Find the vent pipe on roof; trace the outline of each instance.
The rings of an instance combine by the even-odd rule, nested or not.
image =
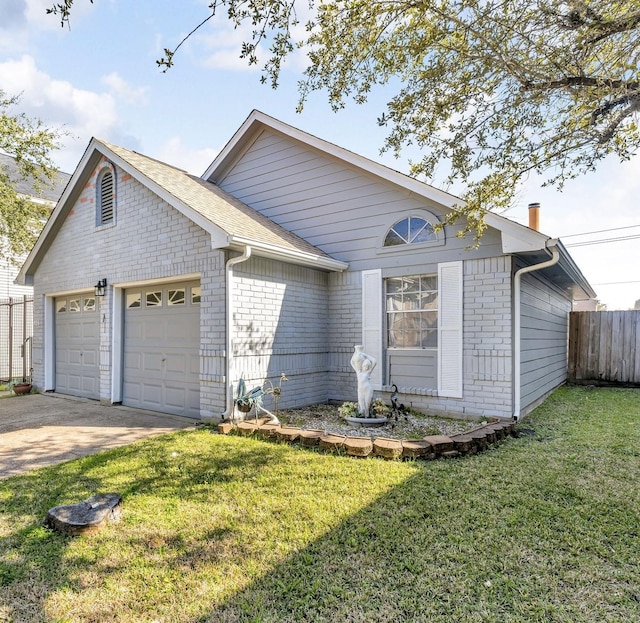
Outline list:
[[[528,205],[529,223],[529,227],[536,231],[540,231],[539,224],[540,214],[539,216],[540,208],[540,203],[531,203]]]

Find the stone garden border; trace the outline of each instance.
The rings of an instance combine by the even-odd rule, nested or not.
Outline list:
[[[267,440],[274,440],[309,447],[314,447],[326,452],[344,453],[349,456],[362,458],[376,456],[389,460],[398,459],[424,459],[451,458],[478,453],[508,436],[515,436],[515,422],[497,419],[470,431],[461,434],[450,436],[441,435],[429,436],[419,440],[403,440],[380,437],[350,437],[318,430],[269,424],[266,418],[258,421],[224,422],[219,424],[217,428],[220,434],[235,434],[248,437],[253,436]]]

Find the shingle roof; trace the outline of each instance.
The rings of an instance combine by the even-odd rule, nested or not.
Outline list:
[[[57,172],[54,177],[52,186],[44,184],[37,191],[35,181],[31,178],[24,179],[14,158],[4,153],[0,153],[0,166],[10,179],[16,192],[24,196],[33,197],[55,203],[60,197],[71,175],[63,172]]]
[[[262,214],[238,200],[214,184],[167,164],[132,151],[102,141],[98,141],[148,179],[154,182],[184,205],[189,207],[226,232],[229,236],[243,238],[285,249],[331,259],[329,255],[301,238],[272,221]]]

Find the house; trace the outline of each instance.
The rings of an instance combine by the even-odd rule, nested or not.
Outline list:
[[[204,419],[232,416],[232,391],[242,377],[248,387],[287,374],[280,407],[355,399],[355,376],[349,364],[356,343],[378,360],[373,379],[380,396],[388,398],[395,385],[406,406],[463,417],[494,416],[509,418],[525,414],[566,379],[568,316],[573,300],[593,298],[595,294],[560,242],[495,214],[487,214],[488,229],[476,250],[456,235],[456,227],[434,228],[457,202],[457,198],[254,110],[200,178],[153,159],[95,139],[91,141],[59,203],[18,277],[35,288],[34,381],[41,389]]]
[[[34,180],[30,178],[24,179],[14,158],[6,154],[0,153],[0,168],[11,181],[18,195],[29,200],[34,203],[45,205],[49,210],[53,209],[71,175],[58,171],[51,185],[37,189]],[[20,265],[26,258],[14,258],[10,256],[4,243],[0,241],[0,278],[0,299],[7,299],[11,297],[21,297],[25,295],[31,295],[33,292],[32,288],[14,283]]]
[[[0,381],[7,381],[16,378],[28,377],[31,365],[30,350],[32,326],[32,302],[33,288],[29,286],[19,285],[14,282],[19,270],[19,266],[27,257],[16,257],[11,253],[8,241],[0,236]],[[6,154],[0,153],[0,170],[10,181],[18,195],[51,211],[69,179],[70,175],[61,172],[57,173],[51,185],[38,188],[33,179],[23,177],[14,158]]]

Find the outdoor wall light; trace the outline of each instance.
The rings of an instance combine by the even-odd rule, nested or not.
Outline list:
[[[104,279],[99,280],[97,284],[94,286],[95,290],[95,296],[97,297],[101,297],[105,296],[106,286],[107,286],[107,282],[106,278],[102,278]]]

